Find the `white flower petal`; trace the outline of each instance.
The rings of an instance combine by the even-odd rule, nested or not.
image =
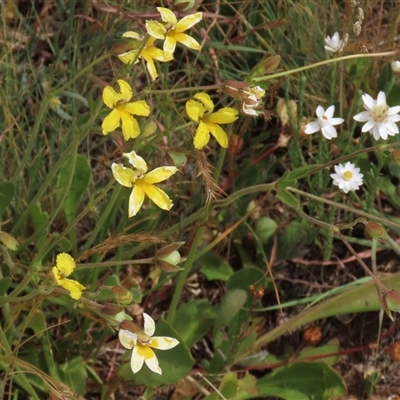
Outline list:
[[[353,119],[354,119],[359,122],[365,122],[369,120],[370,116],[369,111],[364,111],[354,116]]]
[[[325,111],[323,107],[322,106],[318,106],[316,110],[316,114],[318,118],[322,117],[324,115]]]
[[[319,124],[317,123],[319,122],[313,121],[315,122],[308,123],[305,128],[305,131],[303,131],[307,134],[312,134],[320,130],[321,129]]]

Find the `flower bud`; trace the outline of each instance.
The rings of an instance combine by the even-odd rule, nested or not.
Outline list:
[[[119,313],[125,309],[120,305],[119,305],[112,303],[105,303],[102,310],[103,313],[109,315],[115,315]]]
[[[159,256],[159,260],[162,260],[176,266],[181,260],[181,258],[180,253],[176,250],[174,250],[174,251],[164,256],[160,257]]]
[[[14,251],[17,250],[18,246],[19,245],[17,240],[12,236],[6,232],[2,231],[0,231],[0,240],[3,244],[5,246],[10,250]]]
[[[384,228],[380,225],[374,222],[369,222],[366,226],[365,230],[366,234],[372,238],[377,239],[381,239],[385,236],[386,232]]]
[[[391,157],[393,161],[394,162],[398,165],[400,165],[400,150],[394,150],[390,153],[391,155]]]
[[[275,55],[267,58],[265,58],[258,63],[250,74],[250,79],[251,79],[269,74],[270,74],[275,71],[275,70],[278,66],[281,60],[281,58],[279,55]]]
[[[113,286],[112,291],[114,298],[118,303],[124,305],[130,305],[133,299],[133,294],[128,290],[120,286]]]
[[[392,72],[396,74],[399,74],[400,72],[400,61],[395,60],[397,61],[392,61],[391,66]]]

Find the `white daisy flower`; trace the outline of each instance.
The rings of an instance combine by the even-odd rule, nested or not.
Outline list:
[[[329,140],[337,137],[337,132],[334,126],[343,123],[344,119],[342,118],[333,118],[335,107],[332,105],[325,111],[322,106],[318,106],[316,110],[316,114],[318,119],[313,122],[307,124],[304,132],[307,134],[312,134],[320,130],[322,131],[323,136]]]
[[[337,186],[341,189],[346,193],[352,190],[353,191],[358,190],[363,183],[363,174],[360,173],[360,168],[356,168],[353,163],[347,162],[345,165],[341,164],[334,166],[334,167],[336,173],[330,175],[333,180],[333,184]]]
[[[326,44],[325,48],[326,50],[334,53],[338,51],[342,48],[343,42],[340,38],[338,31],[337,33],[336,31],[332,37],[328,36],[325,39],[325,44]]]
[[[396,122],[400,121],[400,106],[397,106],[389,108],[386,102],[386,96],[384,92],[380,91],[376,101],[370,95],[366,94],[362,95],[365,111],[361,112],[353,117],[357,122],[366,122],[362,128],[362,132],[366,132],[368,131],[374,136],[375,140],[379,140],[381,138],[385,140],[390,136],[394,136],[400,132],[396,124]]]

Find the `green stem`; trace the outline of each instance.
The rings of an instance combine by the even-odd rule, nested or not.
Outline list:
[[[368,58],[385,57],[397,55],[399,52],[399,50],[392,50],[394,51],[387,52],[367,54],[357,54],[344,56],[322,61],[305,66],[297,68],[266,76],[251,78],[255,82],[259,82],[268,81],[276,78],[291,75],[303,71],[310,69],[319,67],[325,65],[331,64],[346,60],[364,58]]]
[[[192,266],[195,260],[196,255],[197,251],[202,239],[204,228],[202,225],[197,231],[194,239],[188,256],[185,262],[183,271],[179,274],[177,283],[169,309],[167,320],[168,323],[171,323],[174,319],[177,309],[178,304],[184,285],[189,274],[192,269]]]
[[[400,224],[394,222],[374,215],[365,212],[351,207],[346,205],[335,202],[303,191],[292,187],[286,187],[287,190],[320,202],[342,209],[367,218],[373,220],[377,221],[385,225],[390,225],[400,229]]]

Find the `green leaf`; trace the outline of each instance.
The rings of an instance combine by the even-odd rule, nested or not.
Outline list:
[[[64,364],[61,368],[60,374],[63,378],[63,382],[69,386],[72,390],[82,395],[86,395],[86,388],[87,372],[85,367],[85,363],[82,357],[77,357]]]
[[[236,399],[236,395],[238,391],[247,393],[250,395],[256,396],[258,392],[257,381],[255,377],[247,372],[244,377],[238,379],[236,374],[232,372],[226,373],[221,382],[219,389],[219,391],[225,399]],[[207,396],[204,400],[220,400],[221,398],[218,392],[214,392]]]
[[[183,304],[178,310],[171,324],[172,328],[177,332],[180,332],[180,336],[184,344],[189,348],[190,348],[202,338],[214,324],[216,315],[216,308],[210,305],[207,299],[199,299],[201,300],[196,300]]]
[[[301,352],[297,354],[296,359],[303,359],[309,357],[322,356],[326,354],[337,353],[340,351],[340,345],[332,341],[331,343],[324,345],[316,347],[305,347]],[[328,365],[332,366],[338,362],[340,358],[340,355],[336,355],[324,358],[323,357],[323,362]]]
[[[75,216],[76,212],[76,208],[84,193],[88,186],[91,176],[91,169],[87,157],[81,155],[77,155],[76,160],[75,169],[70,189],[64,198],[63,207],[68,222],[71,222]],[[61,168],[57,178],[56,193],[59,202],[64,194],[64,188],[67,184],[71,166],[68,160]]]
[[[274,234],[278,226],[276,222],[272,219],[268,217],[261,217],[256,221],[255,228],[255,232],[257,236],[261,243],[265,244]]]
[[[226,281],[232,276],[234,272],[232,268],[223,258],[212,254],[208,253],[200,258],[201,267],[200,271],[206,276],[208,280],[219,280]]]
[[[44,332],[47,327],[46,317],[45,316],[41,310],[36,310],[31,316],[30,321],[29,319],[28,327],[32,329],[37,336],[38,337],[42,336]]]
[[[289,400],[308,400],[312,399],[319,400],[331,400],[346,394],[346,387],[343,380],[339,374],[323,362],[297,362],[285,367],[277,369],[270,374],[258,380],[257,385],[259,391],[257,397],[275,396]],[[235,399],[240,400],[255,397],[246,395],[242,396],[238,395]]]
[[[47,224],[49,217],[48,213],[42,211],[40,206],[37,202],[32,208],[30,214],[30,218],[35,231],[39,231],[43,225]],[[45,235],[49,233],[48,229],[42,234]]]
[[[294,195],[289,192],[284,188],[279,188],[276,195],[274,196],[277,198],[285,204],[292,208],[297,209],[298,209],[299,205],[298,201]]]
[[[11,202],[14,196],[15,190],[14,184],[11,182],[4,182],[0,183],[0,218],[4,211]]]
[[[321,166],[321,164],[314,164],[312,165],[307,165],[300,167],[299,167],[292,171],[288,171],[284,176],[284,181],[297,180],[306,177],[310,175],[315,171],[316,172]],[[278,183],[278,185],[281,181],[281,179]],[[290,185],[285,185],[288,186],[292,186]]]
[[[145,364],[138,373],[133,374],[130,367],[130,361],[131,351],[127,351],[126,355],[128,359],[127,363],[120,368],[117,374],[122,378],[133,381],[136,384],[152,387],[158,386],[164,384],[173,384],[188,376],[190,369],[194,366],[194,361],[189,350],[184,344],[183,340],[179,336],[167,323],[160,319],[157,324],[156,331],[154,336],[167,336],[177,338],[180,342],[180,344],[174,348],[169,350],[154,350],[159,361],[159,364],[162,370],[162,375],[156,374],[149,370]]]
[[[229,325],[229,324],[235,316],[243,307],[248,297],[248,293],[242,289],[233,289],[226,292],[222,300],[220,309],[214,327],[214,336],[223,327]]]
[[[7,291],[11,286],[12,285],[12,281],[10,277],[5,277],[0,280],[0,297],[5,295]]]

